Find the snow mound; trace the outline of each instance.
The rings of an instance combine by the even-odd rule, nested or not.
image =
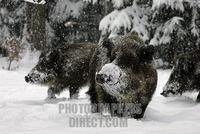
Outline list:
[[[129,119],[128,122],[128,127],[124,128],[116,127],[80,128],[73,128],[69,127],[69,118],[74,117],[83,117],[88,115],[59,114],[58,107],[62,102],[57,101],[49,103],[44,100],[46,96],[47,92],[47,87],[43,87],[29,84],[24,81],[24,76],[28,73],[21,70],[17,72],[11,71],[0,70],[0,97],[1,95],[0,104],[0,133],[3,134],[64,134],[75,134],[102,133],[106,134],[115,133],[122,134],[127,133],[150,134],[148,133],[159,134],[199,134],[200,128],[200,105],[195,103],[196,94],[189,94],[186,96],[169,98],[165,98],[160,95],[160,93],[169,76],[171,70],[158,70],[158,83],[156,92],[145,113],[145,117],[141,120]],[[66,100],[66,104],[89,104],[89,100],[85,93],[87,90],[86,86],[81,92],[79,100]],[[101,115],[97,114],[91,114],[89,118],[99,117],[106,118]],[[69,97],[68,92],[64,92],[58,97]]]

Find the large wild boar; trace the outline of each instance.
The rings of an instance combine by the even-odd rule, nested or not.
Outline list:
[[[145,46],[142,40],[138,36],[137,34],[133,32],[127,35],[113,39],[108,39],[102,42],[97,48],[91,60],[90,67],[90,87],[88,93],[90,96],[91,104],[99,106],[97,105],[101,103],[105,104],[109,104],[110,108],[110,112],[112,116],[117,116],[122,117],[127,116],[138,119],[143,117],[145,111],[153,95],[156,88],[157,82],[157,73],[151,63],[153,58],[154,48],[153,46]],[[112,108],[112,104],[116,104],[120,106],[123,110],[115,112]],[[139,110],[132,111],[134,106],[129,104],[135,104]],[[100,110],[99,108],[95,109],[94,107],[93,112],[99,112]],[[126,110],[127,115],[124,115]]]
[[[178,57],[175,65],[169,78],[167,83],[166,84],[163,89],[163,92],[160,94],[166,97],[171,96],[175,96],[180,95],[185,92],[188,91],[192,91],[197,90],[195,91],[200,91],[200,50],[196,50],[194,51],[189,53],[183,54]],[[200,102],[200,94],[198,94],[196,102]]]
[[[48,99],[56,98],[55,94],[57,94],[61,93],[64,89],[69,88],[70,96],[70,98],[77,98],[78,96],[79,88],[88,82],[89,64],[92,55],[96,47],[96,45],[94,44],[87,43],[83,44],[72,44],[57,48],[47,53],[42,53],[39,59],[39,61],[37,65],[33,68],[27,76],[25,76],[25,81],[29,83],[39,84],[49,86],[48,93]]]

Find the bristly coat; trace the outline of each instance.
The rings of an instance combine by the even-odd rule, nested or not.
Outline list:
[[[111,104],[113,103],[127,105],[125,104],[131,103],[140,104],[141,113],[132,113],[130,116],[134,118],[142,118],[144,114],[146,108],[149,103],[150,102],[156,88],[157,82],[157,72],[153,67],[151,63],[154,50],[153,46],[144,46],[143,42],[136,33],[130,33],[130,34],[120,37],[113,39],[104,40],[96,49],[94,54],[91,60],[90,67],[90,87],[88,93],[90,95],[90,99],[92,104],[106,103]],[[116,116],[127,116],[120,113],[116,113],[111,112],[111,115]],[[93,112],[100,112],[98,110]]]
[[[96,45],[94,44],[88,43],[85,43],[81,44],[67,44],[64,46],[55,49],[51,51],[46,53],[42,53],[39,59],[38,63],[30,72],[25,78],[26,81],[32,83],[44,85],[49,86],[48,93],[48,99],[55,98],[55,94],[58,94],[64,90],[64,89],[69,88],[70,94],[70,98],[74,98],[73,97],[77,98],[79,88],[88,82],[89,66],[90,59],[93,54],[96,47]]]

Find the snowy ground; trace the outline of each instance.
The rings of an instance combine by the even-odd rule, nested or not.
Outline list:
[[[46,96],[47,88],[28,84],[24,82],[24,75],[27,73],[24,71],[10,71],[0,70],[0,134],[53,134],[86,133],[84,134],[93,133],[105,133],[103,134],[112,133],[118,133],[151,134],[192,134],[199,134],[200,130],[200,105],[195,103],[195,98],[197,94],[195,93],[183,97],[171,98],[165,98],[159,95],[161,91],[163,86],[167,80],[170,74],[170,70],[164,71],[158,69],[159,76],[159,80],[157,90],[146,112],[144,119],[138,121],[134,119],[129,119],[127,128],[70,128],[68,125],[68,121],[69,115],[63,114],[58,114],[58,106],[60,102],[49,103],[43,100]],[[83,88],[81,95],[79,100],[65,100],[69,103],[89,103],[88,98],[84,93],[88,88]],[[67,96],[68,98],[68,92],[63,92],[60,97]]]

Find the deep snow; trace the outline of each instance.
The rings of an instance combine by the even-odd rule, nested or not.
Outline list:
[[[165,98],[159,95],[161,91],[163,86],[167,80],[170,74],[170,70],[163,71],[158,69],[159,79],[158,86],[155,94],[152,101],[148,107],[144,119],[138,121],[134,119],[129,119],[127,128],[72,128],[68,127],[68,121],[69,115],[65,114],[58,114],[58,104],[63,102],[48,102],[44,101],[45,97],[46,97],[47,87],[43,87],[29,84],[25,83],[24,78],[25,74],[29,71],[10,71],[0,70],[0,134],[55,134],[86,133],[84,134],[93,133],[105,133],[103,134],[112,133],[121,133],[148,134],[189,134],[199,134],[200,130],[200,105],[195,103],[196,93],[186,95],[181,97],[171,98]],[[81,103],[85,104],[89,103],[88,98],[84,93],[87,89],[87,86],[81,91],[80,100],[66,100],[67,103]],[[69,96],[67,91],[58,96],[61,98],[64,97]],[[100,116],[102,115],[94,115],[96,114],[90,116]]]

